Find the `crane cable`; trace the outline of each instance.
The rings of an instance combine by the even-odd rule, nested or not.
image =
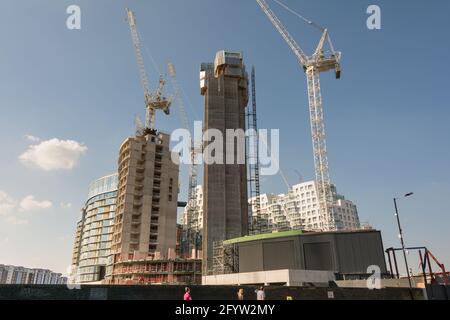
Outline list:
[[[276,158],[272,157],[272,154],[271,147],[269,146],[267,141],[263,135],[260,135],[259,137],[259,141],[263,143],[267,150],[270,154],[271,155],[271,159],[277,166],[279,170],[278,171],[282,179],[288,190],[289,190],[291,186],[290,185],[288,180],[281,167],[279,162]]]
[[[272,0],[281,6],[285,9],[298,17],[308,24],[309,24],[323,32],[326,29],[321,26],[306,18],[299,13],[295,11],[289,7],[285,4],[278,0]]]
[[[275,2],[286,10],[293,14],[302,20],[306,23],[314,27],[322,32],[326,31],[325,30],[325,28],[306,18],[302,15],[289,7],[285,4],[278,0],[272,0]],[[327,40],[330,46],[332,53],[335,53],[335,50],[329,34],[327,36]]]

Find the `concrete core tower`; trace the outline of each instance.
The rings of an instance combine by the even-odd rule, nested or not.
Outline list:
[[[223,141],[223,164],[204,164],[204,192],[203,249],[203,275],[214,273],[213,252],[214,245],[224,240],[242,236],[248,234],[247,176],[245,160],[245,155],[243,164],[237,162],[239,144],[245,148],[245,137],[236,138],[238,145],[227,143],[226,134],[227,129],[235,130],[240,129],[245,130],[245,111],[248,101],[248,78],[241,53],[219,51],[216,56],[214,64],[210,63],[202,64],[200,74],[201,93],[205,100],[205,130],[216,129],[222,133]],[[234,153],[234,164],[227,164],[225,154]]]

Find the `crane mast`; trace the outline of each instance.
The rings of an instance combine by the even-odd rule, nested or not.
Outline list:
[[[196,250],[197,248],[198,235],[199,231],[197,227],[198,221],[198,207],[196,199],[197,197],[197,179],[198,173],[196,160],[197,150],[193,133],[190,129],[189,123],[180,87],[177,80],[175,67],[172,63],[168,63],[168,69],[172,82],[173,87],[175,91],[175,96],[179,107],[180,115],[183,127],[190,132],[191,140],[191,153],[190,151],[191,161],[189,167],[189,178],[188,197],[187,212],[185,224],[186,229],[184,230],[186,243],[183,247],[186,253],[190,253],[192,248],[193,243]]]
[[[259,144],[257,120],[256,80],[255,68],[253,65],[252,69],[251,78],[252,105],[248,107],[247,115],[247,129],[251,130],[247,140],[247,152],[248,174],[248,189],[250,198],[255,199],[251,206],[252,210],[251,214],[250,231],[251,234],[255,234],[264,233],[266,228],[266,224],[261,216],[261,206],[260,183],[259,154]]]
[[[144,98],[146,110],[146,128],[151,130],[155,129],[155,114],[156,110],[161,110],[168,115],[170,112],[171,98],[167,98],[163,96],[163,90],[165,83],[164,79],[160,75],[159,86],[153,95],[150,90],[149,81],[146,70],[143,57],[140,38],[138,33],[136,20],[134,12],[129,9],[126,9],[127,15],[127,19],[130,29],[133,45],[135,51],[140,79],[144,92]]]
[[[278,31],[294,53],[300,64],[306,73],[309,105],[310,120],[315,170],[315,177],[318,195],[320,213],[322,224],[321,229],[325,231],[337,229],[336,221],[333,212],[333,205],[334,201],[331,186],[327,153],[325,129],[319,73],[335,69],[336,79],[340,79],[340,59],[341,55],[339,52],[335,52],[331,44],[327,29],[322,29],[322,35],[318,45],[313,55],[307,56],[275,14],[270,8],[265,0],[256,0],[258,4]],[[325,54],[323,49],[326,39],[330,43],[331,49],[331,53]]]

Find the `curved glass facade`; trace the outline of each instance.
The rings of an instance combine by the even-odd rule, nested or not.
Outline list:
[[[96,180],[90,184],[88,194],[88,199],[90,199],[98,195],[115,191],[117,191],[118,179],[118,175],[116,174],[111,174],[113,175],[106,176]]]
[[[116,208],[116,202],[118,179],[116,174],[112,174],[98,179],[89,185],[88,199],[82,211],[82,229],[80,238],[78,262],[77,268],[78,280],[80,283],[100,281],[111,274],[112,265],[111,246],[114,219]]]

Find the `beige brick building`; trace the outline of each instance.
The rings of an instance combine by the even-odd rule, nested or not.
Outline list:
[[[170,136],[163,133],[159,133],[154,130],[146,130],[145,135],[128,138],[121,144],[118,165],[118,183],[117,207],[114,225],[112,248],[114,262],[113,275],[113,283],[127,281],[127,276],[120,272],[121,268],[115,266],[127,261],[131,262],[146,259],[170,257],[175,255],[177,228],[177,210],[179,166],[172,161],[172,154],[169,148]]]

